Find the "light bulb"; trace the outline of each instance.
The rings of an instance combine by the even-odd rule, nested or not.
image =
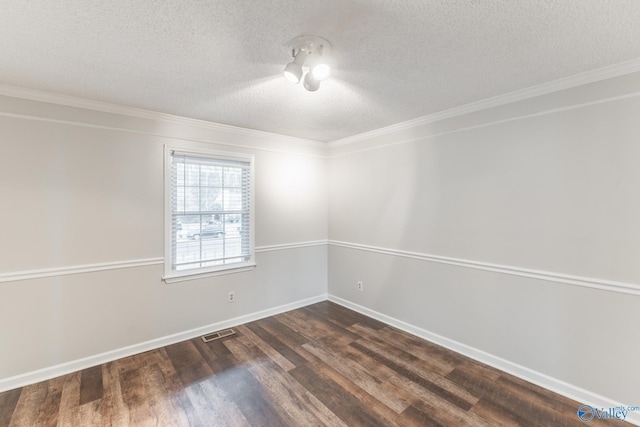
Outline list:
[[[313,76],[316,80],[321,81],[325,80],[330,77],[331,71],[330,66],[327,64],[323,63],[319,63],[313,67],[312,72]]]

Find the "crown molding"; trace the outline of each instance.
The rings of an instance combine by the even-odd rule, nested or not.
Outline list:
[[[417,118],[337,140],[327,143],[327,148],[334,148],[397,132],[448,119],[536,97],[620,76],[640,71],[640,58],[584,72],[571,76],[507,93],[467,104]]]
[[[157,120],[178,125],[189,126],[217,132],[224,132],[246,137],[313,148],[327,148],[326,143],[322,142],[262,131],[207,121],[178,116],[149,110],[110,103],[55,93],[9,85],[0,84],[0,96],[5,96],[84,109],[150,120]]]
[[[325,157],[331,159],[382,148],[439,137],[446,135],[473,130],[525,119],[563,112],[586,107],[633,98],[640,96],[640,91],[627,93],[623,95],[600,99],[593,101],[578,103],[562,107],[546,109],[527,114],[517,115],[508,118],[491,121],[487,121],[469,126],[457,127],[446,131],[431,133],[424,133],[418,136],[414,136],[407,138],[398,138],[390,142],[374,144],[367,144],[361,148],[356,148],[352,150],[346,150],[337,154],[330,154]]]
[[[55,93],[9,85],[0,84],[0,95],[102,112],[152,120],[158,120],[179,125],[189,126],[213,131],[230,133],[235,135],[301,146],[317,148],[334,148],[408,129],[524,100],[636,72],[640,72],[640,58],[635,59],[588,71],[549,82],[485,99],[406,121],[329,142],[323,142],[267,132],[202,120],[187,118],[159,112]]]

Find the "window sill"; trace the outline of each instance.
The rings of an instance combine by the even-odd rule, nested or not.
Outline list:
[[[243,264],[236,267],[232,267],[223,269],[204,272],[188,272],[169,275],[165,275],[162,279],[165,283],[169,284],[212,277],[250,271],[256,268],[256,264]]]

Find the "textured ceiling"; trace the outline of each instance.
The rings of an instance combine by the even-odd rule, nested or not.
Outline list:
[[[331,141],[586,71],[640,57],[640,0],[329,0],[321,1],[299,0],[109,0],[1,0],[0,5],[0,83],[93,99],[188,117],[321,141]],[[333,43],[333,75],[314,94],[284,80],[281,70],[291,57],[286,46],[290,39],[303,34],[321,35]]]

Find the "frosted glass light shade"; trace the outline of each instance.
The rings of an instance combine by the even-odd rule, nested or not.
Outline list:
[[[306,74],[303,84],[304,88],[309,91],[317,91],[320,85],[320,81],[314,78],[311,72],[310,72]]]
[[[316,80],[321,81],[325,80],[330,77],[331,71],[330,67],[328,64],[324,63],[319,63],[313,67],[312,72],[313,76]]]

